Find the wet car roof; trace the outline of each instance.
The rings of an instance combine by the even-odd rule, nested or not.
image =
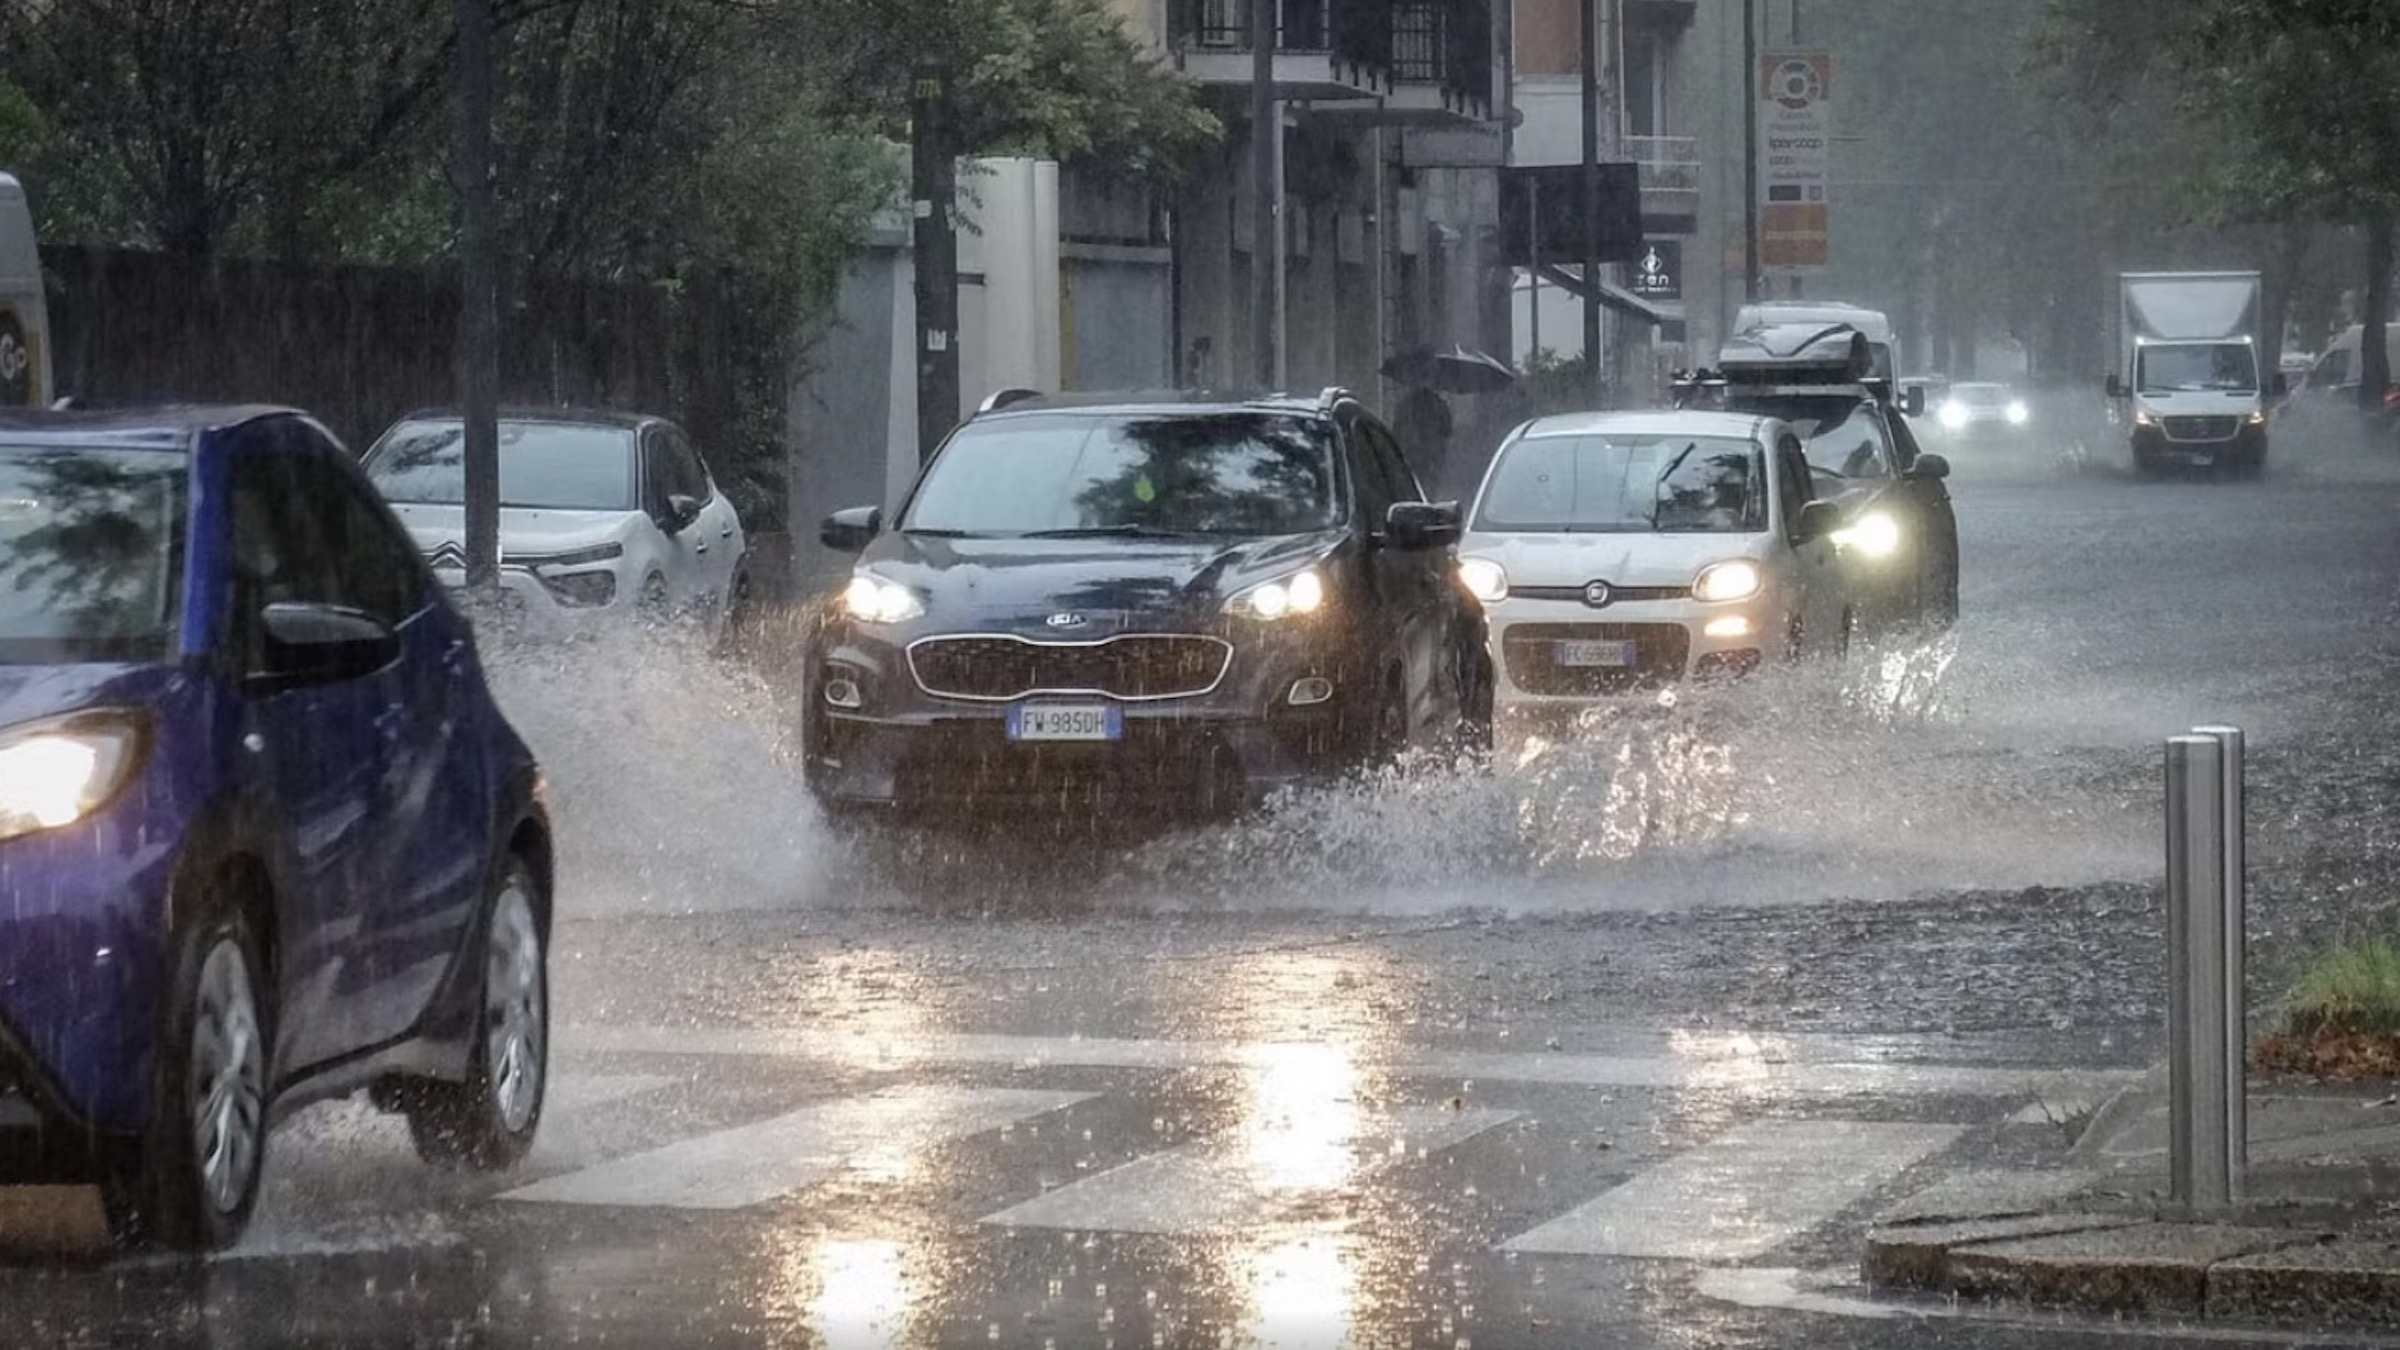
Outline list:
[[[528,407],[502,407],[497,415],[500,422],[537,422],[614,427],[627,430],[637,430],[647,425],[668,421],[663,415],[615,410],[571,407]],[[456,421],[463,420],[463,413],[456,408],[434,407],[409,412],[395,419],[394,423]]]
[[[47,445],[79,444],[167,449],[188,448],[196,435],[266,417],[291,414],[293,409],[271,405],[179,405],[149,408],[60,411],[23,409],[0,411],[0,443],[38,440]]]
[[[1524,430],[1525,438],[1590,434],[1610,431],[1633,434],[1669,435],[1686,434],[1752,438],[1774,419],[1744,413],[1703,410],[1644,410],[1640,411],[1608,411],[1555,414],[1534,420]]]

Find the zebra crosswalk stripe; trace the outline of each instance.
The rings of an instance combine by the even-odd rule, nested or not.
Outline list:
[[[1738,1126],[1621,1184],[1587,1203],[1500,1245],[1509,1251],[1720,1262],[1752,1259],[1816,1228],[1955,1141],[1965,1131],[1962,1126],[1820,1119],[1760,1121]]]
[[[818,1104],[777,1117],[706,1134],[547,1179],[504,1193],[504,1200],[586,1205],[721,1210],[749,1207],[858,1168],[897,1164],[909,1154],[1039,1116],[1090,1099],[1094,1093],[919,1084]]]
[[[1445,1150],[1516,1118],[1514,1110],[1403,1107],[1351,1123],[1337,1112],[1289,1121],[1260,1132],[1235,1131],[1147,1156],[982,1218],[985,1225],[1063,1230],[1184,1235],[1252,1230],[1272,1224],[1307,1204],[1312,1196],[1353,1188],[1401,1161]]]

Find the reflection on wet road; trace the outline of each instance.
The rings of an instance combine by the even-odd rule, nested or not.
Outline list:
[[[2260,486],[1959,478],[1968,616],[1951,638],[1600,717],[1473,773],[1432,766],[1281,804],[1257,821],[1151,838],[829,841],[777,757],[782,715],[771,683],[714,670],[524,655],[502,675],[557,780],[570,867],[556,949],[560,1057],[549,1121],[528,1166],[501,1180],[426,1171],[398,1126],[351,1102],[310,1110],[277,1140],[264,1209],[243,1248],[212,1262],[62,1260],[63,1235],[0,1208],[0,1344],[59,1346],[465,1345],[1196,1346],[2174,1345],[2183,1329],[1983,1318],[1860,1298],[1846,1282],[1861,1227],[1878,1208],[1978,1164],[2055,1165],[2075,1121],[2153,1056],[2158,1015],[2156,737],[2220,717],[2255,729],[2262,972],[2309,934],[2390,914],[2400,876],[2382,791],[2400,756],[2354,731],[2400,658],[2387,639],[2400,594],[2382,535],[2400,505],[2400,480],[2293,457]]]

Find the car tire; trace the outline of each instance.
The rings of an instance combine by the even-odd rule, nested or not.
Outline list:
[[[517,1163],[530,1148],[539,1125],[546,1091],[550,1035],[547,946],[540,881],[525,857],[511,853],[487,902],[483,936],[483,960],[468,1073],[466,1081],[408,1080],[395,1095],[420,1158],[438,1166],[500,1171]]]
[[[671,609],[671,593],[663,575],[653,572],[646,575],[636,600],[636,616],[647,623],[660,623],[669,618]]]
[[[238,1240],[254,1210],[260,1189],[268,1131],[267,1092],[273,1034],[273,1001],[253,924],[238,904],[217,904],[179,925],[170,947],[170,978],[155,1069],[152,1119],[131,1174],[117,1178],[104,1189],[118,1234],[131,1245],[156,1245],[190,1254],[221,1250]]]
[[[1959,613],[1959,567],[1955,542],[1947,542],[1934,552],[1920,578],[1918,620],[1920,628],[1930,632],[1945,631],[1956,623]]]

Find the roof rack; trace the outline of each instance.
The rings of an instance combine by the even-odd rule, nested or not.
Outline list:
[[[1003,388],[987,396],[977,408],[978,415],[994,412],[1019,403],[1045,396],[1043,391],[1023,388]]]
[[[1342,386],[1334,385],[1323,388],[1318,395],[1317,402],[1318,410],[1330,412],[1342,402],[1349,400],[1353,397],[1350,391]]]

